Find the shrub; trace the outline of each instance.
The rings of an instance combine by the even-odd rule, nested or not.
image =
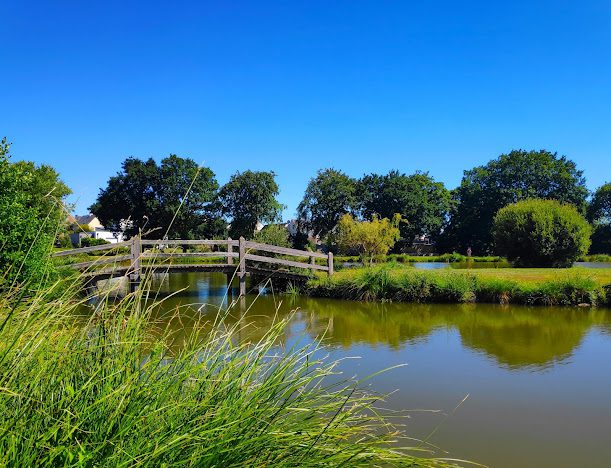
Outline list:
[[[291,247],[291,243],[289,239],[289,235],[288,231],[284,226],[276,224],[270,224],[255,234],[253,240],[261,243],[283,247]]]
[[[63,217],[63,198],[71,192],[59,179],[58,174],[49,166],[44,165],[38,166],[31,162],[22,161],[10,162],[10,146],[4,138],[0,142],[0,269],[2,273],[0,281],[3,288],[12,282],[47,281],[52,270],[52,265],[49,261],[49,255],[54,245],[59,225]]]
[[[347,253],[353,251],[361,254],[364,260],[368,260],[371,264],[376,257],[385,256],[399,238],[400,234],[399,225],[401,221],[401,216],[396,213],[392,220],[386,218],[380,219],[374,215],[372,221],[364,221],[360,222],[356,220],[350,215],[346,214],[339,221],[336,232],[334,236],[340,250]]]
[[[88,247],[102,245],[109,244],[111,243],[103,239],[86,237],[81,239],[81,247]]]
[[[591,227],[573,206],[550,200],[532,199],[511,204],[499,210],[494,220],[493,232],[497,253],[505,256],[517,266],[528,267],[569,267],[581,256],[587,253],[590,243]]]

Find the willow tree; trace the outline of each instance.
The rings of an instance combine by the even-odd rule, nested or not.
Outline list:
[[[378,255],[386,255],[400,237],[400,231],[399,226],[402,220],[401,214],[395,214],[392,219],[384,218],[381,219],[374,215],[372,221],[360,221],[356,220],[349,214],[345,214],[339,221],[333,236],[336,244],[340,250],[345,253],[356,252],[366,261],[373,262],[373,258]]]

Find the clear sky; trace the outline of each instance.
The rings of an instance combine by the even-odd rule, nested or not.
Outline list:
[[[396,169],[408,173],[425,170],[452,189],[459,183],[463,171],[513,149],[548,149],[569,156],[584,170],[591,190],[611,178],[611,0],[412,1],[145,1],[78,0],[42,1],[4,0],[1,4],[0,133],[13,142],[13,157],[52,164],[75,193],[78,212],[82,214],[127,156],[162,158],[172,152],[209,165],[223,184],[235,170],[275,170],[287,216],[292,217],[308,181],[319,168],[333,166],[353,176]]]

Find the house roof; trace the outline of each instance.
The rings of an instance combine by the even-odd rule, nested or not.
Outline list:
[[[95,218],[96,220],[96,216],[92,214],[88,214],[90,215],[76,216],[75,218],[78,224],[88,224],[94,220]]]

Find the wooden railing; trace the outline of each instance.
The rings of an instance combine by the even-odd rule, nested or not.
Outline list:
[[[240,284],[240,295],[246,294],[246,277],[248,272],[264,271],[260,265],[272,265],[278,267],[286,267],[301,270],[306,270],[310,273],[317,271],[326,271],[330,276],[334,272],[332,252],[325,254],[282,247],[249,241],[242,238],[238,240],[229,239],[213,240],[150,240],[134,237],[130,241],[68,250],[54,253],[53,257],[64,257],[86,253],[107,251],[119,248],[129,247],[129,254],[104,256],[88,262],[68,263],[70,267],[80,270],[88,270],[89,275],[94,276],[118,271],[130,277],[133,283],[138,283],[144,266],[154,265],[154,262],[143,265],[143,261],[180,258],[217,258],[224,259],[223,263],[174,264],[169,267],[177,269],[198,268],[203,271],[225,271],[229,275],[237,272]],[[162,251],[167,246],[192,246],[194,245],[223,248],[223,250],[200,252],[167,253]],[[265,270],[269,273],[288,274],[288,270]],[[114,264],[113,268],[100,271],[97,266]],[[261,254],[261,253],[288,256],[297,258],[289,259]],[[153,251],[142,251],[145,246],[153,247]],[[315,259],[325,259],[324,264],[317,264]],[[129,266],[118,265],[129,261]],[[300,260],[305,258],[306,262]]]

